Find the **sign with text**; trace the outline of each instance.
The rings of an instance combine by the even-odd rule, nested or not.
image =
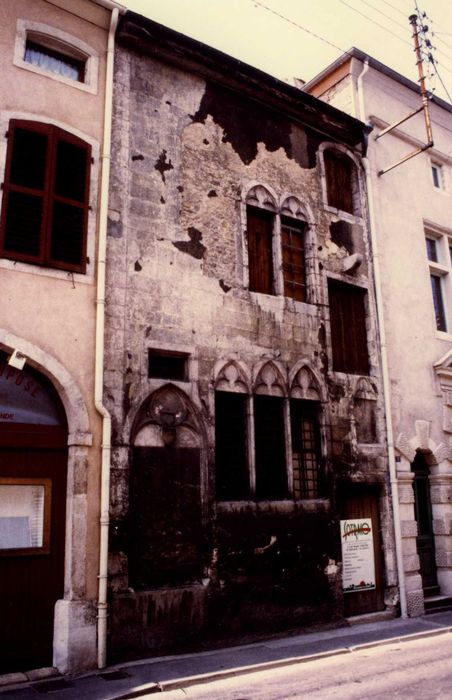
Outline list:
[[[348,593],[376,589],[375,576],[375,567],[372,522],[371,517],[359,519],[341,520],[340,523],[343,569],[343,593]]]

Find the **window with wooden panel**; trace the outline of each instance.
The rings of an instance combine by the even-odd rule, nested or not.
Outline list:
[[[247,229],[248,251],[249,277],[249,290],[269,294],[275,294],[274,281],[273,250],[273,241],[274,215],[266,210],[253,207],[247,207]]]
[[[76,272],[84,273],[86,269],[86,247],[89,204],[89,182],[91,158],[91,147],[79,138],[53,125],[30,121],[10,120],[8,132],[8,142],[0,228],[1,236],[1,255],[6,258]]]
[[[367,344],[365,298],[367,293],[364,289],[330,279],[328,284],[333,370],[353,374],[369,375],[369,361]]]
[[[290,219],[283,217],[281,220],[281,236],[282,258],[284,289],[284,295],[299,301],[306,302],[306,281],[305,258],[305,226],[303,222]]]
[[[355,214],[353,198],[354,174],[354,164],[352,160],[345,155],[332,149],[324,150],[324,160],[328,205],[351,214]]]

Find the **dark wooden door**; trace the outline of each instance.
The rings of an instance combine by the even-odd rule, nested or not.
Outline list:
[[[0,522],[3,547],[0,552],[0,673],[24,670],[52,665],[54,610],[55,603],[63,594],[67,449],[39,449],[2,447],[0,451]]]
[[[132,587],[141,590],[154,587],[181,585],[199,579],[202,574],[202,526],[200,484],[200,452],[199,448],[159,447],[137,447],[133,447],[133,460],[130,477],[129,516],[129,574]]]
[[[420,564],[420,569],[424,591],[436,594],[438,585],[435,555],[435,547],[433,530],[431,501],[430,497],[429,474],[429,470],[424,457],[421,453],[417,453],[415,459],[412,464],[412,470],[414,474],[413,486],[415,501],[415,512],[418,528],[418,534],[416,540],[417,548]]]
[[[344,615],[349,616],[369,613],[384,610],[384,575],[381,534],[378,502],[379,495],[377,490],[368,489],[352,488],[346,494],[344,498],[343,519],[365,519],[372,522],[373,539],[375,562],[375,575],[376,589],[344,593]]]

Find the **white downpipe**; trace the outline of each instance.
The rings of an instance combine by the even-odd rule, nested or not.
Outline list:
[[[103,668],[106,664],[107,630],[107,586],[108,564],[109,512],[111,433],[111,416],[103,404],[104,339],[105,309],[106,248],[111,142],[113,86],[113,72],[115,37],[119,13],[118,7],[112,9],[108,39],[106,67],[103,145],[101,159],[101,185],[99,215],[99,235],[97,269],[96,329],[95,346],[95,405],[102,418],[101,475],[100,514],[99,582],[98,593],[98,667]]]
[[[363,159],[366,176],[369,210],[370,234],[372,249],[377,314],[381,351],[383,388],[386,422],[390,481],[393,512],[396,556],[400,597],[401,618],[407,618],[407,606],[401,530],[397,479],[394,446],[393,428],[391,406],[390,383],[387,355],[387,347],[384,318],[384,311],[381,286],[380,257],[374,205],[373,188],[369,161],[367,157]],[[363,80],[369,69],[369,62],[366,58],[363,69],[357,79],[357,85],[359,108],[359,118],[365,123],[366,117],[364,101]]]

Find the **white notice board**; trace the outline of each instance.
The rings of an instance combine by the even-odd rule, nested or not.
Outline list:
[[[371,518],[341,520],[340,524],[343,570],[343,592],[348,593],[367,590],[376,589],[375,576],[375,566],[372,523]]]

